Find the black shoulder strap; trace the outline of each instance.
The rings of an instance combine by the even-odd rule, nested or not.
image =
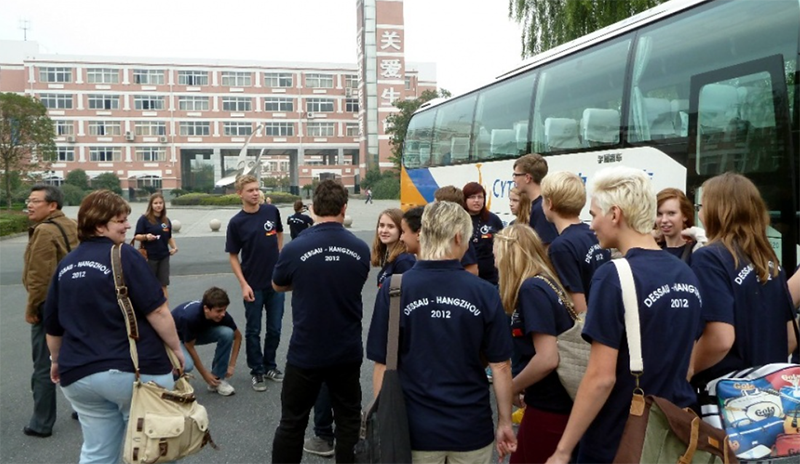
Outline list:
[[[66,247],[68,253],[71,252],[71,246],[69,240],[65,231],[62,226],[53,220],[51,219],[47,219],[49,220],[44,221],[44,223],[52,224],[56,226],[59,230],[60,231],[65,243]]]
[[[693,247],[691,243],[688,243],[684,245],[684,249],[681,257],[681,261],[688,262],[689,257],[691,256],[692,250]]]
[[[390,309],[388,330],[386,360],[386,370],[397,370],[399,340],[401,292],[402,274],[393,274],[391,278],[389,294],[390,294]]]

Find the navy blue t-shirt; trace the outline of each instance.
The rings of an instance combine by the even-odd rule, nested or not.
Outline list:
[[[379,288],[382,286],[383,282],[390,278],[392,274],[402,274],[413,267],[416,261],[415,255],[408,253],[402,253],[396,257],[394,261],[386,264],[378,275],[377,280],[377,285]]]
[[[662,397],[681,407],[688,407],[696,402],[696,396],[686,377],[691,353],[699,326],[702,302],[696,277],[688,265],[663,251],[633,248],[626,255],[632,269],[639,307],[641,342],[644,372],[639,383],[645,394]],[[619,276],[614,265],[599,267],[593,278],[592,288],[603,290],[592,292],[589,302],[583,336],[589,342],[597,342],[617,350],[616,381],[609,397],[580,442],[578,463],[610,463],[615,457],[629,412],[635,381],[630,372],[630,360],[624,320],[624,308]]]
[[[475,245],[472,240],[469,240],[469,245],[465,253],[460,262],[462,266],[466,268],[468,266],[473,265],[478,263],[478,261],[475,249]]]
[[[125,320],[117,301],[111,262],[112,240],[102,237],[86,239],[60,262],[50,284],[44,308],[43,322],[47,334],[63,337],[58,360],[62,386],[66,386],[89,375],[113,369],[134,373]],[[140,371],[145,374],[162,375],[173,370],[163,342],[145,317],[166,302],[160,284],[150,269],[145,259],[131,245],[123,244],[121,251],[121,257],[123,276],[136,317],[140,338],[137,344]]]
[[[736,340],[725,358],[716,365],[696,374],[692,384],[700,385],[732,371],[775,362],[786,362],[788,355],[787,323],[794,312],[784,270],[780,269],[779,275],[762,285],[755,270],[746,258],[740,257],[738,268],[734,264],[733,255],[718,241],[698,249],[693,255],[692,268],[698,277],[702,294],[706,296],[702,313],[702,323],[713,322],[724,322],[734,326]]]
[[[515,352],[518,356],[519,363],[512,368],[513,376],[518,375],[536,354],[533,339],[534,333],[557,336],[575,325],[567,310],[552,288],[540,278],[534,277],[524,281],[520,287],[517,307],[511,317],[511,326]],[[561,383],[555,369],[543,379],[525,389],[525,403],[540,410],[561,414],[569,414],[573,403],[567,392]]]
[[[558,275],[559,279],[566,290],[573,293],[583,293],[588,303],[591,286],[591,280],[594,273],[599,267],[610,260],[610,251],[601,248],[594,233],[586,223],[579,223],[571,225],[564,229],[560,235],[553,240],[548,249],[548,255]]]
[[[543,198],[540,196],[532,201],[529,224],[537,233],[544,244],[547,245],[553,242],[558,235],[558,231],[554,225],[548,221],[542,208],[542,204]]]
[[[292,313],[293,329],[286,362],[305,370],[359,362],[363,359],[362,331],[362,291],[370,270],[370,250],[366,243],[345,229],[339,222],[325,222],[308,229],[286,245],[280,255],[272,279],[277,286],[292,286]]]
[[[153,261],[158,261],[169,257],[169,250],[168,243],[172,236],[171,231],[171,222],[168,218],[166,223],[162,223],[158,217],[155,224],[151,223],[144,214],[142,215],[137,222],[135,230],[135,235],[144,234],[154,234],[158,239],[151,241],[143,241],[144,247],[148,254],[148,260]]]
[[[692,260],[692,253],[691,249],[694,245],[694,243],[687,243],[681,246],[677,247],[667,247],[665,242],[660,244],[661,248],[665,251],[675,256],[679,259],[683,260],[689,265],[691,266]],[[684,255],[686,252],[686,259],[684,260]],[[689,248],[687,253],[687,247]]]
[[[483,353],[489,362],[497,363],[509,360],[512,354],[512,343],[505,314],[496,288],[487,282],[465,271],[456,260],[444,261],[420,261],[402,276],[400,335],[398,367],[407,407],[412,449],[425,451],[438,450],[469,451],[488,446],[495,438],[487,377],[479,356]],[[367,357],[374,362],[385,364],[390,300],[388,284],[380,289],[376,300],[367,345]]]
[[[201,301],[191,301],[180,305],[171,311],[181,341],[185,343],[196,340],[198,336],[207,330],[219,326],[226,326],[235,331],[237,327],[231,315],[227,312],[220,322],[216,322],[206,318]]]
[[[304,230],[312,226],[314,223],[312,219],[309,216],[302,213],[296,213],[287,217],[287,224],[289,225],[291,238],[294,239]]]
[[[277,234],[284,232],[279,211],[275,206],[264,204],[255,213],[247,213],[243,210],[236,214],[229,222],[226,237],[225,252],[238,254],[241,250],[241,265],[243,274],[248,284],[254,291],[270,289],[273,270],[279,254]]]
[[[472,215],[473,231],[473,235],[471,241],[474,246],[476,254],[479,271],[479,277],[495,285],[498,283],[498,273],[494,262],[493,243],[494,235],[504,228],[502,221],[498,216],[490,212],[487,221],[482,220],[479,215]]]

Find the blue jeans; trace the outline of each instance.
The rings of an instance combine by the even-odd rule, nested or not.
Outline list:
[[[277,367],[276,360],[276,352],[279,344],[284,310],[285,295],[271,289],[253,290],[255,300],[251,302],[244,301],[246,323],[245,338],[247,363],[252,375],[263,375],[268,371]],[[262,307],[266,312],[266,334],[264,339],[263,354],[261,348],[260,338],[262,322]]]
[[[234,336],[234,330],[227,326],[219,325],[198,333],[195,342],[195,346],[216,343],[215,353],[211,367],[211,373],[218,378],[225,380],[229,364]],[[185,372],[191,372],[194,368],[194,361],[189,354],[182,342],[181,344],[185,359]]]
[[[136,376],[132,373],[114,369],[89,375],[61,389],[79,416],[84,441],[81,449],[80,464],[95,463],[105,464],[120,462],[124,436],[130,411],[133,383]],[[174,384],[172,373],[161,375],[141,375],[142,382],[153,381],[166,388],[173,388]]]

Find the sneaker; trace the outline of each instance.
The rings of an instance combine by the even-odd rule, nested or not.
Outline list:
[[[219,385],[215,386],[208,385],[208,392],[215,392],[223,396],[229,396],[235,393],[235,389],[225,380],[220,380]]]
[[[270,370],[266,373],[266,377],[271,380],[275,382],[283,382],[284,376],[282,372],[276,368]]]
[[[332,442],[320,437],[314,436],[314,437],[306,439],[303,446],[303,450],[309,453],[321,456],[328,457],[333,456],[335,453],[334,447]]]
[[[256,391],[257,391],[261,392],[266,391],[267,388],[264,380],[264,376],[261,374],[257,374],[253,376],[252,377],[252,388]]]
[[[493,378],[492,371],[490,367],[487,367],[485,370],[488,382],[491,383],[493,382]]]

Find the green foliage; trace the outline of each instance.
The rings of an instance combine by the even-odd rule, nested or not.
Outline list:
[[[42,103],[32,97],[9,92],[0,94],[0,168],[4,172],[18,171],[21,178],[31,172],[35,172],[47,169],[56,152],[54,141],[55,131],[53,122],[47,115],[47,110]],[[10,176],[5,176],[4,188],[6,193],[7,207],[11,206],[12,187]]]
[[[242,206],[241,198],[236,194],[229,194],[225,195],[198,193],[187,193],[171,200],[171,205],[180,206]],[[274,192],[269,194],[273,204],[284,203],[292,203],[301,197],[282,192]]]
[[[117,175],[112,172],[106,172],[98,175],[91,181],[92,189],[98,190],[99,189],[107,189],[112,191],[117,194],[121,195],[122,193],[121,183]]]
[[[12,234],[21,233],[27,231],[29,221],[26,214],[18,211],[13,212],[0,212],[0,236],[4,236]]]
[[[61,189],[64,194],[64,204],[72,206],[78,206],[86,195],[87,195],[87,191],[80,188],[80,187],[70,184],[65,183],[61,187]]]
[[[373,198],[376,199],[400,199],[400,186],[399,177],[395,175],[390,176],[385,176],[373,184],[372,188]],[[391,170],[386,172],[392,172]]]
[[[82,190],[89,190],[89,180],[88,176],[84,170],[80,169],[76,169],[69,172],[66,176],[65,181],[64,180],[65,185],[71,185],[77,187]]]
[[[20,182],[12,189],[10,200],[12,207],[8,207],[9,201],[5,189],[0,192],[0,204],[5,204],[7,209],[20,211],[24,206],[24,202],[30,193],[30,185],[24,184]]]
[[[306,193],[306,198],[310,200],[311,194],[316,188],[319,184],[319,182],[320,182],[318,178],[313,178],[312,183],[304,185],[302,188]]]
[[[177,189],[172,189],[170,193],[171,196],[176,198],[184,195],[190,192],[187,192],[189,191],[179,188],[175,188]]]
[[[402,162],[403,147],[407,131],[410,118],[423,104],[435,98],[450,98],[451,92],[441,88],[439,92],[428,90],[424,91],[418,98],[410,100],[398,100],[392,104],[401,111],[393,113],[386,118],[387,124],[386,134],[391,135],[390,142],[392,149],[392,155],[390,159],[393,163],[395,169],[399,172]]]
[[[550,49],[622,20],[666,1],[667,0],[509,0],[509,17],[523,25],[522,40],[522,56],[527,57]]]

